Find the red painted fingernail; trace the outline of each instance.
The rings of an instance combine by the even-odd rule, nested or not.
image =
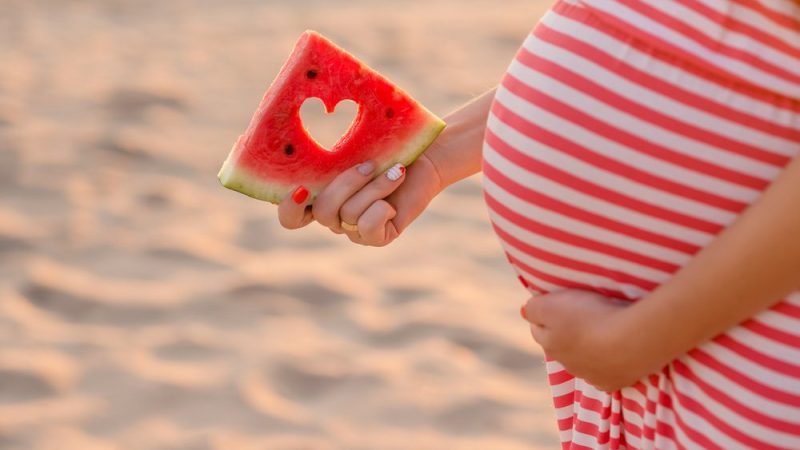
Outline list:
[[[522,305],[520,309],[520,314],[523,319],[527,320],[526,310],[525,309],[525,305]]]
[[[301,186],[296,189],[292,195],[293,201],[297,204],[302,204],[308,198],[309,192],[305,187]]]

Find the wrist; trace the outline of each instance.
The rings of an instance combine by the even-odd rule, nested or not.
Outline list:
[[[447,126],[424,154],[431,163],[437,174],[440,190],[444,189],[454,183],[479,172],[481,168],[483,141],[485,129],[491,103],[494,97],[494,88],[444,117]]]
[[[441,135],[419,158],[430,170],[431,174],[431,178],[434,186],[433,190],[435,191],[434,195],[437,195],[447,187],[444,181],[443,171],[446,171],[446,165],[443,165],[439,158],[436,150],[440,144],[438,139],[441,139]]]
[[[614,339],[621,349],[634,355],[641,361],[641,369],[647,373],[655,372],[682,354],[694,347],[694,343],[691,339],[691,331],[684,321],[677,322],[672,314],[665,313],[658,308],[652,308],[653,304],[648,302],[650,298],[645,298],[621,310],[614,325],[615,330]]]

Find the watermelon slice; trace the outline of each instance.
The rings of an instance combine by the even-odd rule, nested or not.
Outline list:
[[[298,186],[303,185],[308,189],[312,200],[332,179],[345,170],[367,160],[375,161],[378,175],[399,161],[408,166],[425,150],[445,127],[445,123],[385,78],[316,32],[307,30],[297,42],[292,53],[275,80],[266,92],[246,131],[235,143],[218,176],[224,186],[255,198],[278,203]],[[349,131],[329,150],[322,148],[308,133],[301,121],[299,110],[304,101],[311,97],[320,98],[329,114],[341,100],[353,100],[359,107]]]

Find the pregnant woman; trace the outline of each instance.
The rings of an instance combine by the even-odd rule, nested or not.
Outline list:
[[[370,161],[341,174],[308,209],[302,194],[279,205],[280,222],[287,228],[298,228],[315,220],[359,244],[381,246],[393,241],[444,187],[483,169],[486,201],[497,236],[531,298],[521,309],[534,338],[544,347],[563,448],[641,448],[800,449],[800,157],[800,22],[800,2],[789,0],[559,0],[528,37],[498,87],[446,117],[449,126],[432,147],[409,168],[395,168],[375,179]]]

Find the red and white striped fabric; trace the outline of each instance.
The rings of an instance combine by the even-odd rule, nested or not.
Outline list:
[[[522,282],[532,293],[579,287],[634,302],[665,281],[752,203],[800,150],[800,27],[797,3],[787,0],[651,0],[560,0],[542,20],[522,46],[499,87],[488,122],[484,148],[484,191],[493,226]],[[766,311],[697,348],[636,385],[609,395],[568,374],[556,360],[547,363],[563,448],[734,449],[800,449],[800,291],[796,291]]]

